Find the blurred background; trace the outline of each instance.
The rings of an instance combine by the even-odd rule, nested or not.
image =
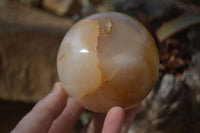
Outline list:
[[[200,0],[0,0],[0,133],[8,133],[17,123],[34,105],[38,101],[51,91],[53,85],[58,79],[56,69],[56,58],[58,49],[64,35],[71,26],[80,19],[97,12],[112,11],[122,12],[135,18],[141,22],[149,31],[153,36],[156,41],[160,56],[160,70],[158,79],[152,91],[142,103],[141,107],[138,114],[132,124],[129,133],[200,133]],[[78,133],[83,125],[87,123],[92,113],[86,110],[81,116],[80,120],[72,132]]]

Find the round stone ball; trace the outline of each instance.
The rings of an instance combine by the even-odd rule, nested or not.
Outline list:
[[[145,27],[136,20],[122,13],[109,12],[107,13],[101,13],[92,15],[81,20],[72,26],[65,36],[60,46],[57,58],[57,67],[60,80],[67,94],[73,98],[84,107],[95,112],[106,113],[111,108],[115,106],[120,106],[126,110],[141,102],[150,91],[154,85],[158,74],[159,60],[158,51],[154,40],[150,34],[145,28]]]

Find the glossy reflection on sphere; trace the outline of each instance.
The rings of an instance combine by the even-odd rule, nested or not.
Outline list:
[[[138,103],[149,93],[153,86],[157,77],[159,61],[158,52],[154,41],[152,37],[142,25],[138,21],[120,13],[102,13],[93,15],[81,20],[72,27],[65,36],[60,47],[57,59],[57,64],[59,77],[63,86],[68,94],[71,96],[87,109],[97,112],[106,113],[112,106],[120,106],[126,109],[133,107],[134,105]]]

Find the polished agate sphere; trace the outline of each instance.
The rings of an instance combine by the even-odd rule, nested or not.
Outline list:
[[[72,97],[87,109],[97,112],[106,113],[111,107],[120,106],[126,109],[130,108],[139,103],[151,90],[155,82],[158,72],[159,58],[157,49],[154,41],[152,37],[144,27],[136,20],[124,14],[111,12],[107,13],[101,13],[90,16],[79,21],[67,32],[62,42],[58,53],[57,62],[58,73],[61,82],[68,95]]]

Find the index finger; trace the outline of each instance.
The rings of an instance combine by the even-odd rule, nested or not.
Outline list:
[[[34,108],[22,119],[11,133],[46,133],[49,129],[52,123],[57,116],[61,113],[65,106],[66,105],[67,95],[59,83],[56,83],[52,92],[47,96],[36,104]]]

